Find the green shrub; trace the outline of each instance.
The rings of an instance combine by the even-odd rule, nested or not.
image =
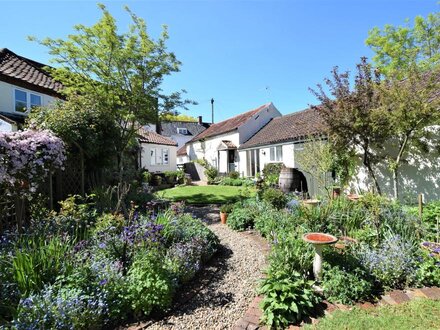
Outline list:
[[[207,260],[217,251],[219,243],[218,237],[205,225],[204,225],[200,219],[196,219],[188,214],[177,216],[171,212],[166,212],[157,216],[156,223],[164,226],[162,233],[166,241],[165,243],[167,247],[169,247],[179,242],[190,242],[195,238],[197,238],[204,241],[203,246],[202,260]]]
[[[146,170],[142,172],[142,181],[143,183],[152,184],[153,180],[153,174],[150,172]]]
[[[142,253],[137,255],[135,260],[128,271],[126,284],[127,286],[127,298],[132,309],[136,316],[141,313],[148,316],[154,308],[162,310],[170,306],[174,289],[172,284],[171,277],[167,270],[161,257],[155,253],[150,252],[148,253]]]
[[[152,185],[156,186],[160,186],[162,184],[163,180],[162,176],[157,174],[153,175],[152,181]]]
[[[169,184],[175,184],[175,183],[179,184],[183,183],[184,176],[185,174],[183,171],[179,170],[175,171],[165,171],[164,174],[166,181]]]
[[[287,203],[287,198],[286,196],[281,190],[273,188],[268,188],[264,190],[263,195],[263,200],[269,203],[274,207],[278,209],[281,209],[285,207]]]
[[[297,272],[288,273],[281,271],[268,274],[267,278],[263,280],[259,289],[259,294],[265,295],[260,305],[263,311],[261,321],[271,328],[280,329],[286,328],[289,324],[299,324],[301,320],[309,315],[313,312],[313,308],[320,302],[320,298],[315,292],[312,286],[314,281],[307,281]]]
[[[291,232],[280,232],[275,239],[274,244],[269,257],[271,271],[281,270],[286,273],[295,272],[295,271],[305,276],[311,275],[313,260],[315,252],[313,247],[309,244],[303,241],[301,237],[297,237]]]
[[[235,207],[232,212],[228,215],[228,219],[227,224],[231,229],[239,231],[242,231],[253,227],[255,215],[254,211],[248,208],[244,207]]]
[[[429,255],[423,251],[417,262],[416,281],[419,286],[435,286],[440,287],[440,261],[437,257]]]
[[[283,163],[267,163],[264,168],[263,170],[264,180],[266,184],[270,185],[274,185],[278,184],[279,178],[280,173],[283,166],[284,166]]]
[[[240,176],[239,172],[235,171],[232,171],[228,173],[228,177],[232,179],[238,179]]]
[[[335,267],[324,267],[323,276],[321,285],[325,296],[328,301],[333,303],[348,304],[353,304],[360,301],[368,300],[372,295],[373,286],[371,282],[365,279],[366,275],[362,269],[358,268],[352,270],[348,270],[337,266]]]
[[[233,208],[233,204],[227,203],[228,204],[223,204],[220,208],[220,212],[224,213],[228,213],[232,212]]]
[[[218,175],[218,171],[215,167],[209,166],[204,172],[207,177],[208,181],[212,181],[215,180]]]

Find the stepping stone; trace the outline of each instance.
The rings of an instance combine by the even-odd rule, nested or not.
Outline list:
[[[428,298],[435,300],[440,300],[440,288],[435,287],[432,287],[428,288],[423,288],[419,290]]]
[[[410,298],[402,291],[396,291],[398,290],[394,291],[389,294],[392,299],[398,304],[400,304],[404,302],[410,301]]]
[[[397,305],[397,302],[389,296],[388,295],[384,295],[386,296],[383,296],[380,302],[383,305]]]

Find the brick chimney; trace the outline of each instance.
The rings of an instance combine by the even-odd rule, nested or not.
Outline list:
[[[198,124],[201,125],[203,124],[202,117],[203,116],[198,116]]]

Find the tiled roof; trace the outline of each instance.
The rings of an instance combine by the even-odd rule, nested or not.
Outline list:
[[[190,141],[195,141],[229,132],[238,128],[253,116],[262,110],[270,106],[271,103],[268,103],[257,108],[218,123],[213,124],[207,129],[203,132],[198,135]]]
[[[204,123],[200,124],[197,122],[172,121],[171,121],[165,121],[160,123],[160,129],[161,135],[170,137],[170,136],[179,134],[177,132],[177,128],[186,128],[188,132],[185,136],[190,136],[194,137],[206,130],[211,125],[208,123]]]
[[[177,146],[177,143],[169,138],[163,136],[157,133],[140,128],[138,131],[139,139],[140,142],[144,143],[148,143],[164,145]]]
[[[235,144],[228,140],[222,140],[222,142],[226,147],[228,149],[237,149],[237,145],[236,147]]]
[[[183,145],[182,147],[177,150],[177,156],[183,156],[187,155],[186,146],[187,145]]]
[[[43,69],[45,65],[18,55],[6,48],[0,49],[0,80],[8,81],[12,83],[24,85],[29,88],[36,87],[40,89],[43,89],[50,93],[58,93],[62,87],[61,83],[56,81]]]
[[[273,119],[246,142],[239,147],[242,149],[267,145],[298,140],[307,136],[322,133],[325,129],[325,125],[323,120],[316,110],[312,109],[307,109],[302,111],[301,111]]]

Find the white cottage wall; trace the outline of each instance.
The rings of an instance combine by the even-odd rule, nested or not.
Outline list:
[[[177,169],[176,157],[177,147],[175,146],[164,145],[145,143],[141,143],[141,167],[147,169],[151,172],[155,172],[174,171]],[[168,164],[163,164],[163,154],[162,150],[168,150]],[[152,149],[154,149],[153,153],[156,153],[156,161],[154,161],[152,165],[152,160],[151,153]],[[158,154],[158,150],[160,150],[160,154]]]

